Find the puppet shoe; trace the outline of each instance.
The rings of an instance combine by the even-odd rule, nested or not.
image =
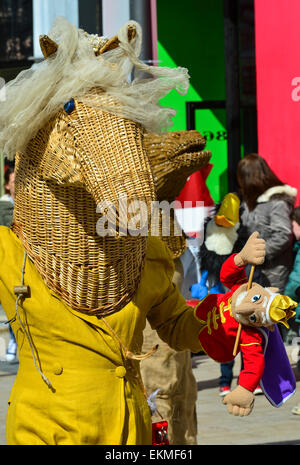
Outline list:
[[[300,404],[297,404],[297,405],[293,407],[292,412],[292,413],[296,415],[300,415]]]
[[[219,394],[221,397],[225,396],[231,392],[230,386],[221,386],[219,389]]]
[[[254,395],[258,395],[263,394],[263,392],[259,385],[258,385],[254,391],[253,393]]]

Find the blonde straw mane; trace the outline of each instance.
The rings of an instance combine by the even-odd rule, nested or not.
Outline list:
[[[172,68],[149,66],[141,62],[138,57],[141,49],[142,31],[138,23],[130,21],[121,28],[118,34],[119,43],[118,47],[99,56],[95,55],[89,36],[62,17],[57,17],[48,36],[60,46],[55,54],[39,64],[34,65],[28,70],[23,71],[12,81],[6,85],[6,101],[0,104],[0,149],[8,158],[13,159],[16,152],[23,152],[28,143],[45,124],[52,117],[59,111],[68,100],[74,97],[83,103],[140,123],[147,131],[156,132],[166,131],[172,125],[172,117],[177,113],[173,109],[160,106],[159,100],[174,88],[182,95],[187,92],[189,77],[186,68]],[[130,78],[133,69],[151,74],[147,79]],[[97,98],[89,96],[89,90],[100,86],[105,92]],[[128,37],[128,25],[136,27],[136,36],[129,42]]]

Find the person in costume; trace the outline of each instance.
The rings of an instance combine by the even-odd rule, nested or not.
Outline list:
[[[88,35],[61,18],[57,18],[49,36],[40,37],[45,61],[26,71],[6,86],[6,100],[0,108],[0,148],[11,158],[16,157],[15,181],[16,185],[14,217],[12,228],[0,227],[0,294],[1,302],[15,334],[19,351],[19,370],[9,398],[7,418],[7,443],[37,445],[152,444],[152,419],[140,373],[140,360],[156,351],[156,346],[146,354],[142,354],[143,332],[147,320],[163,341],[177,351],[187,350],[198,352],[201,348],[198,336],[201,325],[173,283],[174,263],[167,247],[160,238],[141,233],[141,222],[136,224],[130,208],[137,202],[148,209],[145,220],[150,220],[152,202],[157,200],[155,183],[143,139],[145,130],[155,132],[168,127],[174,112],[157,104],[158,100],[174,87],[183,94],[188,86],[188,70],[151,67],[138,60],[141,43],[141,27],[133,21],[126,24],[113,39],[106,39]],[[146,80],[128,82],[132,66],[155,76]]]
[[[292,310],[298,305],[293,300],[286,296],[278,295],[278,289],[270,288],[265,288],[256,283],[249,290],[245,268],[248,264],[261,265],[265,257],[265,240],[258,238],[259,234],[255,231],[250,237],[241,252],[232,255],[226,260],[221,269],[221,283],[231,290],[224,294],[210,294],[196,305],[196,316],[204,325],[199,334],[199,339],[203,348],[208,355],[219,363],[231,361],[235,357],[234,350],[239,324],[243,325],[237,349],[243,354],[244,366],[240,373],[237,387],[230,393],[226,395],[223,401],[227,406],[229,412],[235,415],[244,416],[249,414],[253,408],[254,398],[253,393],[259,382],[267,398],[273,405],[279,406],[295,392],[295,380],[281,338],[277,336],[274,324],[279,322],[288,327],[287,320],[296,313]],[[280,350],[280,357],[274,360]],[[266,361],[267,356],[274,359]],[[274,352],[274,344],[278,351]]]

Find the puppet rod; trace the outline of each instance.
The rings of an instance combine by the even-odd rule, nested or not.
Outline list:
[[[242,326],[240,322],[238,328],[238,329],[235,341],[235,343],[233,351],[233,356],[236,356],[237,352],[237,349],[240,337]],[[247,288],[248,291],[251,288],[252,284],[253,277],[255,266],[256,265],[252,265],[250,272]]]

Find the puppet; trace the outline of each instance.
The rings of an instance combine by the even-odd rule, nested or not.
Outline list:
[[[190,287],[190,291],[192,299],[202,299],[209,293],[221,293],[225,292],[224,288],[220,280],[220,273],[222,265],[231,254],[240,251],[243,245],[239,237],[239,231],[241,227],[239,221],[239,213],[240,201],[237,195],[233,193],[228,193],[224,198],[221,205],[215,207],[216,212],[214,216],[207,219],[204,226],[204,240],[199,251],[198,257],[201,274],[200,281],[194,284]]]
[[[233,360],[235,356],[234,351],[239,327],[242,327],[236,352],[242,351],[244,362],[244,367],[239,376],[238,386],[222,400],[227,406],[229,412],[235,415],[244,416],[249,414],[253,408],[254,400],[253,392],[259,383],[265,395],[272,404],[278,407],[295,392],[295,379],[276,324],[281,323],[288,326],[287,320],[296,313],[292,310],[298,305],[288,297],[278,294],[277,289],[263,287],[256,283],[248,290],[247,276],[244,269],[247,264],[258,265],[263,263],[265,255],[265,241],[259,238],[257,231],[250,236],[244,247],[239,253],[231,255],[222,266],[220,279],[223,285],[231,291],[224,294],[210,294],[199,303],[194,302],[196,316],[204,325],[199,334],[199,339],[204,350],[209,356],[218,362],[223,363]]]

